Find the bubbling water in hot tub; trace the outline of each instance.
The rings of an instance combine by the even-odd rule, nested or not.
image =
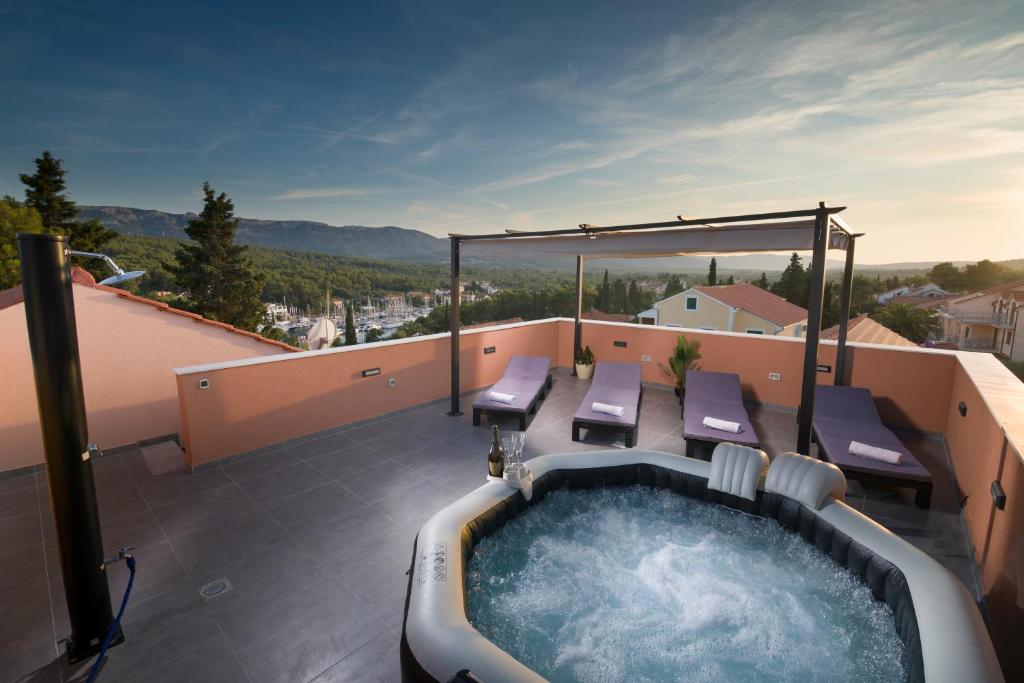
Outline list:
[[[889,606],[875,600],[866,585],[801,538],[768,519],[753,517],[664,490],[633,487],[554,492],[477,545],[467,567],[467,610],[471,622],[487,638],[551,681],[802,680],[904,680],[903,651]]]

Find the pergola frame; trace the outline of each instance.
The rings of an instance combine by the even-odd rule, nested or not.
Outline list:
[[[802,210],[692,219],[679,218],[673,221],[603,227],[582,224],[577,228],[533,231],[508,230],[504,233],[477,235],[450,234],[451,258],[451,295],[450,312],[451,346],[451,416],[461,415],[460,352],[460,262],[463,243],[481,240],[520,240],[528,250],[531,238],[548,238],[562,236],[578,236],[592,239],[604,233],[623,233],[663,229],[666,234],[678,235],[684,232],[670,228],[711,228],[717,231],[729,230],[728,225],[803,218],[814,218],[808,313],[802,380],[801,399],[797,414],[798,427],[797,452],[809,454],[817,368],[817,354],[820,338],[827,253],[833,231],[845,235],[846,256],[841,297],[841,320],[834,380],[836,385],[843,384],[846,371],[846,351],[847,325],[851,305],[855,240],[863,234],[853,233],[838,215],[846,207],[829,207],[822,201],[817,208]],[[583,253],[576,254],[576,302],[573,352],[582,345]],[[609,257],[632,258],[655,257],[631,252],[613,253]],[[750,251],[766,251],[753,247]],[[676,253],[703,253],[698,251]]]

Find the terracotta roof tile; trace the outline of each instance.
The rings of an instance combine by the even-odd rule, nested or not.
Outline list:
[[[582,313],[582,319],[599,321],[614,322],[632,322],[635,317],[627,314],[617,314],[609,313],[596,309],[592,309],[589,311]]]
[[[291,345],[264,337],[256,333],[237,328],[229,324],[208,319],[198,314],[174,308],[166,303],[135,295],[125,290],[98,284],[95,279],[88,271],[76,266],[71,268],[71,279],[72,283],[90,287],[96,289],[114,294],[123,299],[150,306],[165,312],[193,319],[198,323],[219,327],[233,333],[253,338],[257,341],[275,346],[288,351],[295,352],[303,350]],[[24,301],[21,285],[0,292],[0,310]]]
[[[784,327],[807,319],[808,315],[806,309],[793,304],[770,292],[750,283],[713,286],[701,286],[694,288],[703,294],[734,308],[745,310],[759,317]]]
[[[870,318],[864,313],[849,320],[847,330],[847,341],[852,342],[883,344],[917,347],[918,345]],[[839,325],[836,325],[821,332],[821,339],[837,340],[839,333]]]

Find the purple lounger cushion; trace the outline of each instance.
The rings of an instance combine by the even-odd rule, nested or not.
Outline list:
[[[742,403],[737,404],[718,401],[703,401],[687,397],[683,415],[684,427],[684,438],[713,442],[729,442],[754,447],[759,446],[759,439],[750,422],[749,417]],[[738,423],[741,431],[736,433],[710,428],[703,424],[704,417],[711,417]],[[687,395],[690,390],[687,386]]]
[[[618,426],[634,426],[637,422],[637,412],[640,395],[642,370],[639,364],[631,363],[597,363],[590,388],[575,414],[575,418],[588,422]],[[618,416],[592,411],[592,404],[596,402],[623,407],[623,416]]]
[[[474,402],[473,407],[498,412],[526,412],[533,401],[546,383],[550,360],[546,357],[514,356],[510,359],[501,379],[490,388],[481,393]],[[490,399],[488,394],[492,391],[516,396],[515,402],[508,404]]]
[[[721,442],[728,442],[755,447],[759,446],[759,439],[753,427],[743,403],[742,393],[738,375],[729,373],[689,370],[686,376],[686,389],[683,414],[684,428],[683,434],[684,438],[716,443]],[[740,423],[740,433],[734,433],[710,428],[703,424],[704,417],[711,417]]]
[[[844,470],[903,479],[931,482],[933,478],[928,471],[903,444],[896,435],[883,424],[868,390],[863,388],[820,385],[816,387],[813,426],[815,436],[826,458]],[[893,464],[848,453],[851,440],[895,451],[901,453],[901,463]]]

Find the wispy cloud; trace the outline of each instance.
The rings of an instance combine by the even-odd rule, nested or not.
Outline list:
[[[313,188],[291,189],[271,197],[274,200],[296,200],[330,198],[360,198],[378,194],[382,191],[377,189],[342,187],[333,188]]]
[[[680,175],[659,177],[656,182],[660,184],[671,185],[680,185],[690,183],[696,181],[696,176],[692,174],[682,174]]]

